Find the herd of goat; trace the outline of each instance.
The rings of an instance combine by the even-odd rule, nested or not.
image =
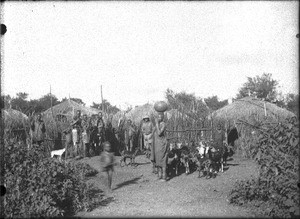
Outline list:
[[[223,145],[214,145],[212,141],[207,141],[203,140],[199,142],[182,143],[176,142],[169,143],[169,149],[167,163],[167,172],[168,176],[175,176],[179,175],[179,170],[184,168],[185,174],[190,174],[192,169],[192,168],[196,167],[199,172],[198,177],[206,176],[206,178],[216,177],[217,172],[224,172],[224,165],[226,165],[227,158],[233,156],[233,150],[231,146],[224,142]],[[120,152],[121,156],[120,163],[121,166],[128,165],[126,163],[126,159],[130,159],[130,165],[136,165],[135,161],[135,157],[138,151],[137,149],[134,153],[126,153],[126,151]],[[151,156],[146,149],[145,153],[148,158]]]
[[[181,165],[185,170],[185,174],[191,173],[191,167],[196,167],[199,173],[198,177],[205,176],[208,178],[215,177],[218,171],[224,172],[224,167],[227,163],[227,158],[233,155],[233,151],[231,147],[225,142],[221,145],[215,146],[212,141],[205,141],[203,140],[198,143],[190,142],[192,143],[170,143],[170,149],[168,155],[168,175],[178,175],[178,171]]]

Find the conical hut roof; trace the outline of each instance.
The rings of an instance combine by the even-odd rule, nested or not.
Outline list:
[[[151,118],[149,119],[153,119],[155,114],[156,114],[156,110],[155,112],[154,107],[152,104],[148,104],[148,103],[141,106],[138,106],[134,108],[126,114],[126,117],[130,119],[137,125],[139,125],[143,118],[146,114]]]
[[[82,115],[85,114],[86,114],[89,116],[96,114],[97,114],[102,111],[94,108],[92,108],[81,105],[76,102],[72,100],[67,100],[63,102],[52,107],[52,109],[50,108],[43,112],[43,116],[45,120],[46,119],[49,117],[53,118],[52,117],[52,110],[54,116],[59,115],[65,115],[68,119],[72,119],[74,115],[75,115],[77,110],[80,110]]]
[[[147,114],[150,116],[150,119],[153,119],[156,112],[155,113],[154,106],[151,104],[148,103],[141,106],[137,106],[129,111],[128,112],[124,111],[120,111],[113,115],[112,124],[115,127],[117,127],[119,120],[125,116],[125,119],[131,119],[135,124],[135,125],[139,126],[141,121],[142,121],[144,115]]]
[[[28,117],[23,113],[17,110],[11,109],[4,109],[6,110],[2,110],[2,115],[4,119],[5,128],[23,128],[23,124],[27,122],[28,122]]]
[[[154,108],[154,105],[148,103],[141,106],[137,106],[129,111],[129,112],[124,111],[120,111],[113,115],[113,118],[112,123],[114,127],[118,127],[117,126],[119,119],[125,116],[126,119],[130,119],[138,126],[139,126],[145,114],[146,115],[150,116],[150,121],[151,119],[153,123],[154,121],[154,116],[158,114],[157,113]],[[185,117],[187,116],[183,114],[178,110],[176,109],[170,109],[165,112],[165,118],[169,120],[169,119],[173,118],[177,118],[177,117],[181,118],[182,116]]]
[[[289,117],[295,116],[293,113],[274,104],[252,97],[247,97],[240,99],[236,100],[232,103],[225,106],[217,111],[213,112],[212,117],[213,117],[214,123],[219,122],[223,123],[228,122],[231,124],[234,124],[234,122],[238,122],[239,120],[243,120],[253,124],[253,120],[257,120],[261,121],[263,120],[269,122],[279,122]],[[266,117],[265,115],[266,112]]]

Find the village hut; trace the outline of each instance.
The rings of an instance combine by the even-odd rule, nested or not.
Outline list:
[[[246,142],[251,142],[254,137],[252,133],[256,133],[256,129],[262,128],[262,124],[266,129],[266,126],[270,126],[275,125],[289,117],[295,116],[293,113],[274,104],[254,97],[247,97],[235,100],[231,103],[216,111],[212,113],[212,116],[214,127],[218,124],[221,124],[226,131],[228,138],[228,143],[235,145],[242,146],[244,156],[248,149],[249,149],[250,145],[246,145]],[[235,149],[239,149],[236,146]]]
[[[53,119],[52,117],[54,116],[56,120],[60,121],[62,120],[66,120],[70,121],[76,113],[77,110],[80,110],[82,114],[86,114],[89,116],[91,116],[100,112],[101,111],[97,109],[84,106],[74,101],[69,99],[70,100],[67,100],[50,108],[43,112],[43,115],[44,119],[50,118]]]
[[[26,124],[28,121],[28,117],[23,113],[17,110],[11,109],[5,109],[1,111],[4,119],[5,127],[9,128],[16,129],[24,128],[24,123]]]
[[[51,108],[48,109],[42,113],[42,116],[46,126],[46,132],[47,140],[50,141],[56,141],[55,145],[59,144],[59,146],[55,146],[55,148],[61,148],[60,144],[61,144],[62,135],[63,131],[70,128],[70,122],[71,124],[73,118],[76,114],[76,111],[79,110],[81,111],[81,115],[86,114],[90,117],[91,117],[101,112],[100,110],[84,106],[72,100],[69,99],[65,101],[56,105]],[[103,113],[103,119],[107,118],[106,114]]]
[[[12,109],[10,108],[11,109],[6,109],[2,110],[2,116],[4,123],[4,133],[7,134],[11,133],[12,134],[15,136],[18,136],[22,138],[26,138],[26,131],[30,130],[29,129],[28,121],[29,121],[28,117],[23,113],[17,110]]]
[[[156,112],[155,113],[154,106],[151,104],[148,103],[141,106],[137,106],[134,108],[128,111],[120,111],[113,115],[112,123],[113,127],[117,127],[120,120],[126,120],[131,119],[136,126],[139,126],[142,120],[144,115],[147,114],[149,115],[151,120],[154,120],[154,116]]]

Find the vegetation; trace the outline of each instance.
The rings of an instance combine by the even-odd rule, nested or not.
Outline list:
[[[202,98],[197,97],[193,94],[189,94],[184,92],[177,93],[170,89],[167,89],[165,95],[169,105],[171,109],[176,110],[176,111],[168,121],[167,126],[168,124],[167,130],[177,130],[194,129],[199,128],[210,127],[210,123],[208,118],[210,111],[209,107],[205,103]],[[193,139],[197,138],[197,132],[187,132],[185,133],[169,133],[170,137],[175,137],[174,134],[183,140]]]
[[[219,101],[218,97],[216,95],[214,96],[208,97],[204,99],[204,100],[209,108],[213,111],[217,110],[223,107],[228,104],[228,100]]]
[[[254,136],[256,144],[251,150],[252,156],[258,164],[260,168],[258,179],[254,179],[237,182],[229,196],[230,203],[241,205],[249,205],[257,208],[261,215],[275,217],[299,217],[299,185],[299,155],[299,125],[294,116],[294,118],[289,119],[275,127],[270,127],[266,130],[262,129],[258,129],[256,135]]]
[[[5,175],[5,183],[7,190],[4,202],[4,217],[42,217],[65,216],[71,216],[82,210],[89,211],[101,202],[103,196],[101,192],[95,188],[93,184],[86,184],[87,177],[95,175],[98,172],[92,168],[87,164],[72,162],[61,162],[56,159],[51,158],[37,145],[31,145],[30,151],[26,144],[5,140],[4,164],[5,163],[4,169],[1,169],[1,176]]]
[[[250,95],[248,94],[257,95],[258,98],[264,98],[268,101],[273,102],[276,98],[278,81],[272,79],[272,74],[263,73],[263,75],[262,76],[258,76],[251,78],[252,77],[247,77],[247,82],[243,84],[242,88],[240,88],[237,98],[242,98]]]
[[[105,98],[103,101],[103,110],[102,107],[102,103],[98,103],[100,104],[93,102],[93,105],[91,107],[93,108],[102,110],[109,114],[114,114],[118,112],[119,111],[121,110],[118,107],[114,106],[111,105],[110,102],[108,102]]]
[[[279,82],[276,80],[272,79],[272,74],[268,73],[264,73],[260,76],[258,75],[255,77],[247,77],[247,80],[239,90],[239,91],[236,97],[239,99],[246,97],[250,95],[253,96],[257,96],[257,97],[269,102],[275,103],[277,106],[282,107],[292,112],[299,118],[299,95],[297,94],[289,93],[285,95],[281,95],[283,94],[278,90],[278,86]]]

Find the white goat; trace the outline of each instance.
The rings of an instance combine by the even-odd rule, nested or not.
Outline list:
[[[57,150],[55,150],[51,151],[51,158],[55,157],[53,156],[58,156],[60,161],[61,161],[62,156],[65,151],[65,148]]]

